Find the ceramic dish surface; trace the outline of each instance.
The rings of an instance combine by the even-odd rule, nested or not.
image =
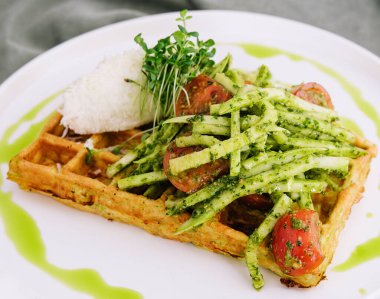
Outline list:
[[[24,299],[71,298],[130,298],[116,295],[112,297],[91,291],[106,285],[134,290],[147,299],[174,298],[293,298],[380,298],[380,259],[372,259],[343,272],[334,271],[334,267],[346,261],[358,246],[380,235],[380,178],[379,157],[373,161],[362,201],[355,205],[343,231],[333,260],[326,273],[327,277],[316,287],[308,289],[288,288],[281,284],[278,277],[269,271],[263,270],[266,285],[259,293],[253,289],[244,262],[200,249],[192,245],[158,238],[132,226],[111,221],[64,206],[45,196],[23,191],[14,183],[6,180],[8,160],[36,137],[44,121],[61,103],[57,100],[43,101],[90,71],[104,58],[137,46],[132,39],[140,32],[150,44],[176,30],[177,12],[145,17],[108,26],[80,36],[62,44],[41,55],[23,67],[0,86],[0,176],[0,292],[2,298]],[[193,17],[187,25],[190,30],[198,31],[202,39],[213,38],[217,44],[216,61],[231,53],[233,57],[233,66],[250,71],[263,64],[268,66],[276,80],[294,84],[312,81],[320,83],[329,91],[336,109],[351,126],[361,130],[368,139],[379,144],[380,132],[380,83],[380,59],[357,45],[333,34],[301,23],[259,14],[223,11],[189,12]],[[87,268],[89,280],[87,286],[76,283],[76,271]],[[140,298],[134,293],[131,298]],[[380,241],[374,244],[380,247]]]

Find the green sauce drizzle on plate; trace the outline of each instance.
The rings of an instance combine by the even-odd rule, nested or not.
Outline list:
[[[61,93],[61,91],[47,98],[33,108],[29,111],[21,118],[15,123],[8,128],[5,132],[0,142],[1,154],[0,159],[0,163],[6,163],[14,156],[36,139],[43,126],[48,118],[48,117],[37,123],[32,124],[26,132],[21,135],[18,139],[11,143],[9,141],[13,134],[24,122],[31,121],[37,116],[39,112]]]
[[[340,272],[348,270],[365,262],[376,258],[380,258],[380,235],[367,241],[357,246],[353,252],[352,252],[350,257],[343,263],[335,267],[334,266],[334,271]]]
[[[23,209],[12,200],[12,193],[2,191],[3,180],[0,172],[0,215],[3,220],[6,234],[13,243],[18,253],[30,262],[74,290],[88,294],[97,299],[137,299],[144,298],[137,292],[126,288],[109,286],[96,271],[89,269],[78,269],[72,270],[59,268],[48,261],[46,255],[46,250],[37,225],[31,216]],[[56,94],[43,101],[32,109],[13,125],[8,128],[0,141],[1,154],[0,163],[7,163],[10,159],[33,141],[37,137],[47,118],[30,126],[27,131],[13,142],[9,143],[11,136],[19,127],[24,122],[33,120],[41,110],[55,98],[59,94]]]

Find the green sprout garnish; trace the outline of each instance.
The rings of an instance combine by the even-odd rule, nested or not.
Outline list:
[[[181,92],[184,91],[187,98],[187,94],[183,86],[198,75],[214,65],[216,63],[211,59],[215,54],[215,42],[211,39],[204,41],[200,40],[198,32],[189,32],[186,27],[186,21],[192,18],[187,14],[187,10],[181,10],[179,18],[175,19],[183,24],[178,26],[178,30],[166,37],[159,40],[153,48],[149,48],[140,33],[133,39],[146,52],[142,70],[147,79],[145,84],[142,88],[150,93],[156,108],[154,122],[158,121],[165,118],[174,116],[175,112],[175,104]],[[147,98],[146,96],[139,107],[143,112]]]

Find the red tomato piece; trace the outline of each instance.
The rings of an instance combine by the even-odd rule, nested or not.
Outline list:
[[[205,185],[209,183],[219,176],[228,172],[229,168],[229,160],[220,159],[200,166],[196,168],[190,169],[181,173],[177,176],[174,176],[169,173],[169,160],[171,159],[189,154],[193,152],[202,150],[202,147],[198,146],[186,147],[180,148],[175,145],[175,143],[171,143],[168,148],[165,154],[163,162],[164,171],[170,182],[178,189],[184,192],[188,193],[192,193],[200,189]]]
[[[319,239],[320,238],[319,223],[319,218],[317,212],[303,209],[285,215],[278,220],[274,228],[272,236],[272,251],[277,263],[284,273],[293,276],[299,276],[309,273],[323,262],[324,256],[321,250]]]
[[[293,94],[303,99],[304,100],[314,104],[326,107],[331,109],[335,109],[334,108],[331,98],[329,94],[323,86],[317,83],[313,82],[311,82],[307,83],[301,84],[295,87],[292,91]]]
[[[179,96],[177,100],[175,110],[176,116],[184,115],[201,114],[208,114],[210,110],[210,105],[212,104],[221,103],[226,101],[232,97],[232,94],[229,92],[221,85],[211,78],[207,76],[201,74],[195,78],[190,81],[185,87],[186,92],[182,91]],[[188,97],[189,103],[186,97],[186,93]]]

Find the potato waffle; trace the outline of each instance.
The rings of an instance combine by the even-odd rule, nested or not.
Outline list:
[[[64,128],[60,125],[61,115],[56,113],[46,125],[37,140],[11,160],[8,178],[18,183],[21,188],[50,196],[63,203],[74,208],[100,215],[106,218],[134,225],[143,229],[154,235],[183,242],[189,242],[212,251],[236,257],[243,257],[247,239],[247,235],[226,225],[221,222],[221,217],[217,217],[194,230],[179,235],[175,234],[176,229],[188,219],[190,215],[186,213],[178,216],[166,216],[165,201],[169,194],[173,194],[174,188],[169,187],[158,200],[152,200],[140,195],[120,190],[113,183],[106,175],[106,170],[108,165],[118,160],[119,156],[115,155],[109,151],[100,151],[93,155],[91,163],[86,164],[85,159],[88,152],[84,145],[85,141],[91,137],[95,148],[106,148],[122,142],[128,138],[136,134],[136,130],[113,133],[96,134],[91,136],[67,135],[63,137]],[[358,141],[356,145],[366,149],[369,154],[352,161],[352,166],[349,175],[344,183],[346,188],[337,194],[327,194],[314,198],[314,203],[322,221],[321,236],[321,244],[325,259],[323,263],[310,274],[296,277],[291,277],[284,274],[276,263],[269,247],[270,243],[269,237],[259,248],[259,263],[279,275],[286,282],[304,287],[315,286],[324,276],[325,271],[331,260],[338,243],[338,238],[353,205],[360,200],[372,157],[376,156],[376,146],[358,137]]]

